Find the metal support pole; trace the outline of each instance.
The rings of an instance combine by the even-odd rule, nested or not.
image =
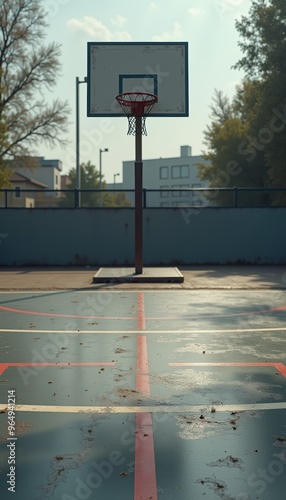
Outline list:
[[[104,206],[103,205],[103,201],[102,184],[102,153],[110,151],[106,148],[104,149],[100,149],[99,154],[99,172],[100,180],[99,178],[100,194],[100,207]]]
[[[80,156],[80,121],[79,90],[79,85],[82,83],[87,83],[87,77],[85,77],[83,81],[79,80],[79,77],[76,77],[76,188],[78,191],[78,195],[76,208],[80,208],[81,206],[81,179]]]
[[[142,274],[143,270],[143,232],[142,191],[142,174],[143,170],[142,155],[142,140],[141,117],[136,117],[136,124],[135,147],[135,166],[134,164],[135,172],[135,274]]]
[[[78,190],[77,195],[77,199],[76,208],[80,208],[81,204],[81,193],[80,191],[81,187],[80,154],[79,132],[79,83],[79,79],[80,78],[76,77],[76,189]]]
[[[99,179],[100,197],[100,207],[102,207],[102,154],[103,150],[100,149],[99,154],[99,174],[100,178]]]

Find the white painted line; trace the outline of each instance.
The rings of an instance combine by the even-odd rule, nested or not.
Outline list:
[[[27,412],[50,413],[90,413],[113,414],[136,413],[196,413],[209,412],[213,409],[217,412],[236,412],[266,410],[286,410],[286,402],[281,402],[279,403],[264,403],[250,404],[216,405],[209,406],[199,405],[149,406],[60,406],[38,405],[16,405],[15,408],[16,412]],[[7,405],[1,403],[0,408],[1,413],[7,411]]]
[[[141,284],[138,289],[138,282],[137,284],[137,288],[131,289],[127,289],[115,290],[113,284],[108,288],[101,290],[93,289],[94,285],[87,286],[83,289],[75,288],[57,289],[59,288],[49,289],[15,289],[8,290],[0,288],[0,294],[39,294],[74,293],[83,294],[88,293],[93,295],[96,294],[108,293],[119,294],[137,294],[139,290],[147,294],[153,293],[154,294],[162,294],[160,293],[169,294],[180,293],[184,294],[188,293],[195,294],[199,292],[213,292],[242,293],[269,294],[269,292],[284,292],[286,287],[273,288],[269,287],[265,288],[233,288],[229,287],[213,288],[209,287],[185,288],[171,288],[172,284],[176,286],[181,284],[177,283],[169,283],[169,288],[165,288],[156,290],[150,288],[153,284],[146,284],[150,287],[148,288],[141,289]],[[163,284],[168,286],[168,283]]]
[[[170,333],[179,334],[211,334],[234,333],[254,333],[267,332],[282,331],[286,331],[286,327],[275,327],[271,328],[264,328],[242,329],[233,329],[211,330],[147,330],[149,329],[144,330],[144,334],[159,334],[161,335]],[[142,334],[142,330],[54,330],[50,329],[46,330],[32,329],[34,328],[24,329],[7,329],[1,328],[0,333],[43,333],[62,333],[85,334],[89,333],[94,334]]]

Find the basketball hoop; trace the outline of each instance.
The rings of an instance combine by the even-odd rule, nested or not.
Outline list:
[[[147,117],[158,99],[156,95],[148,93],[138,92],[131,92],[127,93],[123,93],[116,96],[116,100],[120,105],[125,114],[128,118],[128,128],[127,135],[136,135],[137,128],[139,123],[141,125],[140,130],[141,135],[147,135],[147,131],[145,122]]]

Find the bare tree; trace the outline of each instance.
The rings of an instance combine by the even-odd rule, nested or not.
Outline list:
[[[51,91],[56,84],[60,71],[60,45],[54,43],[44,44],[45,30],[48,26],[44,9],[41,0],[6,0],[0,4],[0,171],[5,165],[5,160],[15,156],[22,156],[31,154],[34,147],[43,142],[52,145],[59,143],[65,145],[65,140],[61,137],[67,130],[68,117],[69,111],[67,103],[56,99],[51,103],[47,102],[44,95],[45,90]]]

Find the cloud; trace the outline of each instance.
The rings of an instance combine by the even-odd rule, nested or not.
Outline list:
[[[104,41],[131,41],[131,36],[128,32],[124,31],[112,31],[99,20],[93,17],[85,16],[79,20],[75,18],[71,19],[67,22],[68,28],[76,34],[85,36],[90,39]]]
[[[125,19],[122,15],[118,14],[116,17],[111,19],[112,24],[120,28],[122,28],[126,22],[126,17]]]
[[[189,8],[188,11],[192,16],[197,16],[205,14],[205,10],[195,7],[191,8]]]
[[[171,32],[164,31],[161,35],[156,35],[152,37],[153,41],[169,41],[174,40],[176,41],[182,38],[182,32],[181,25],[177,22],[175,22],[173,26],[173,31]]]

